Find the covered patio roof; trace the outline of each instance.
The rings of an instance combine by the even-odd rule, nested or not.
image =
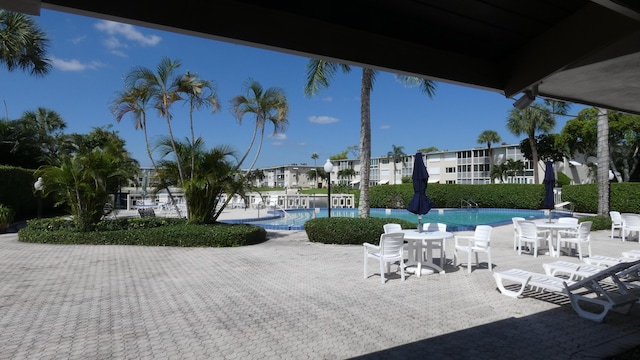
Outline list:
[[[297,1],[220,0],[214,1],[184,0],[159,6],[157,1],[140,0],[133,3],[123,0],[0,0],[0,7],[38,15],[41,8],[46,8],[268,49],[310,57],[315,57],[490,90],[516,100],[524,91],[530,97],[541,96],[640,114],[640,4],[633,0],[568,0],[558,1],[536,0],[402,0],[386,1],[352,0],[348,1],[328,0],[320,6],[315,2]]]

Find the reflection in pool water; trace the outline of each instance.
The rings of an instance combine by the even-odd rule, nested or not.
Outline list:
[[[503,225],[511,223],[511,217],[523,217],[527,219],[545,218],[544,210],[508,209],[480,208],[463,208],[459,209],[433,209],[427,214],[422,216],[422,223],[433,222],[446,223],[448,230],[454,231],[473,230],[476,225]],[[275,230],[303,230],[305,221],[313,218],[313,209],[292,209],[286,211],[286,215],[281,211],[270,211],[268,216],[257,219],[225,220],[226,223],[248,223]],[[413,222],[417,227],[418,216],[403,209],[371,209],[370,213],[371,217],[390,218],[396,218]],[[331,209],[331,217],[358,217],[358,209]],[[327,217],[327,209],[321,209],[315,217]]]

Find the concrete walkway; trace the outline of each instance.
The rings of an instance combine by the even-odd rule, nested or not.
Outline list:
[[[527,294],[526,298],[514,299],[500,294],[481,254],[482,267],[468,274],[466,269],[447,265],[445,275],[410,276],[403,283],[397,273],[381,285],[375,262],[371,261],[369,278],[363,279],[363,246],[326,245],[309,242],[304,231],[268,231],[269,240],[262,244],[237,248],[192,248],[29,244],[17,242],[17,234],[0,235],[0,359],[406,359],[585,359],[604,358],[640,343],[640,309],[634,309],[630,315],[610,314],[603,324],[579,318],[563,296]],[[492,257],[496,271],[515,267],[542,272],[542,263],[558,260],[547,256],[517,255],[513,250],[512,225],[495,227],[492,239]],[[620,256],[621,251],[640,248],[637,241],[625,242],[609,238],[609,230],[592,233],[593,254]],[[561,260],[577,262],[577,257],[561,256]]]

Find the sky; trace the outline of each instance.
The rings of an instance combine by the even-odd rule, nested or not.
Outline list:
[[[33,18],[52,41],[47,53],[54,67],[45,77],[34,77],[23,71],[0,71],[0,97],[3,101],[0,118],[17,119],[26,111],[34,111],[40,107],[56,111],[68,125],[64,133],[89,133],[93,128],[110,126],[125,140],[127,149],[142,166],[150,166],[142,131],[134,129],[133,118],[128,115],[118,123],[109,108],[118,93],[124,91],[124,78],[134,67],[143,66],[154,71],[164,56],[181,62],[178,73],[190,72],[213,82],[221,104],[221,111],[212,114],[209,110],[201,110],[194,115],[195,135],[203,138],[207,148],[223,145],[229,146],[240,155],[246,153],[256,121],[248,114],[240,122],[230,113],[230,99],[243,94],[243,87],[249,79],[257,80],[263,88],[278,87],[284,91],[289,105],[288,125],[284,134],[272,136],[273,126],[266,125],[264,142],[255,168],[296,164],[323,165],[326,159],[360,143],[360,68],[353,66],[350,74],[337,73],[331,82],[331,86],[312,97],[305,96],[306,68],[309,58],[232,43],[184,35],[50,10],[42,9],[41,15]],[[519,143],[524,137],[511,134],[506,127],[506,121],[514,100],[495,92],[437,81],[435,97],[431,98],[417,88],[409,88],[398,82],[393,74],[379,71],[371,95],[372,157],[384,156],[396,146],[401,146],[404,153],[411,154],[422,148],[435,147],[440,150],[460,150],[482,146],[477,143],[478,136],[485,130],[495,130],[507,144]],[[188,105],[179,102],[173,109],[172,131],[177,139],[185,139],[189,134]],[[166,121],[150,111],[147,121],[150,140],[168,135]],[[250,165],[256,153],[255,148],[249,155],[243,167]],[[557,120],[556,132],[560,132],[567,118]],[[319,160],[310,159],[313,153],[319,154]],[[578,113],[575,106],[570,112]]]

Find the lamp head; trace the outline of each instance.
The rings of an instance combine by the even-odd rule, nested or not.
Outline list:
[[[327,159],[324,165],[324,168],[325,172],[330,173],[333,169],[333,165],[329,159]]]
[[[42,191],[44,187],[44,185],[42,177],[38,177],[37,181],[34,184],[34,189],[37,191]]]

